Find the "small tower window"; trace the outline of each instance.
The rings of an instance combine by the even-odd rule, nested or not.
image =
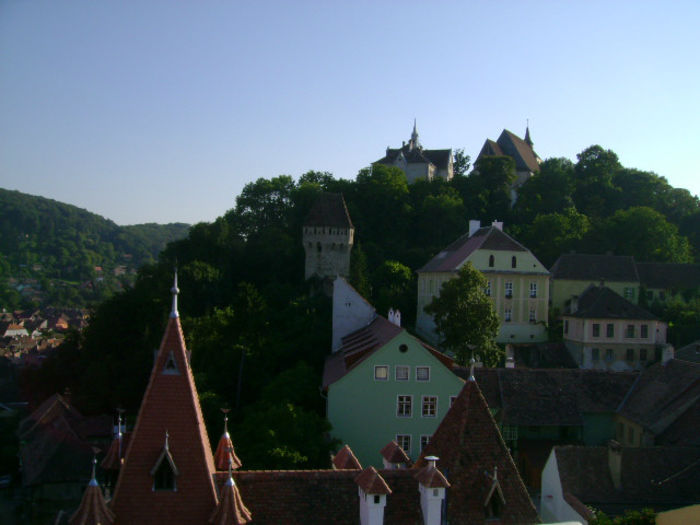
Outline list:
[[[154,490],[165,490],[174,491],[176,490],[175,475],[168,461],[162,461],[154,473]]]
[[[490,255],[489,258],[489,267],[494,267],[495,262],[495,258],[494,255]]]
[[[512,268],[516,268],[517,266],[517,260],[516,256],[513,256],[511,262],[511,266]]]
[[[167,360],[163,368],[162,373],[166,375],[179,375],[179,370],[173,354],[174,353],[170,352]]]

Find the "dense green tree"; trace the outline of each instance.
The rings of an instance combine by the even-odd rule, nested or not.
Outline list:
[[[441,346],[455,353],[458,363],[465,365],[472,355],[478,355],[487,366],[497,366],[502,358],[502,353],[494,341],[499,329],[499,320],[491,301],[484,291],[487,283],[485,277],[468,261],[459,271],[457,276],[443,284],[439,294],[425,308],[425,312],[433,316],[437,331],[441,338]]]
[[[656,513],[651,508],[645,508],[640,511],[634,510],[628,510],[622,515],[611,518],[601,511],[597,510],[594,510],[594,517],[588,521],[588,525],[654,525],[656,522]]]
[[[454,150],[453,159],[453,174],[457,176],[466,175],[471,165],[471,157],[465,154],[463,148],[458,148]]]
[[[511,187],[516,178],[515,163],[511,157],[503,156],[485,156],[477,160],[472,171],[465,182],[455,177],[455,183],[468,210],[473,213],[475,218],[480,218],[487,221],[496,220],[509,221],[511,206]]]
[[[523,244],[529,248],[546,267],[550,267],[562,253],[566,253],[581,246],[590,228],[590,222],[587,216],[577,212],[574,208],[569,208],[559,213],[553,213],[537,215],[531,225],[524,225],[520,227],[516,236]]]
[[[526,181],[518,191],[518,196],[514,209],[514,213],[519,223],[525,225],[531,222],[537,215],[555,213],[560,213],[569,208],[573,208],[574,176],[574,165],[570,160],[563,158],[551,158],[545,160],[541,165],[538,173]]]
[[[574,201],[577,209],[590,217],[605,217],[618,208],[617,202],[620,196],[620,189],[614,185],[613,180],[615,174],[621,167],[617,155],[610,150],[606,150],[597,144],[586,149],[577,155],[578,160],[574,168],[575,182]]]
[[[402,325],[411,327],[415,322],[415,313],[416,281],[414,274],[408,266],[396,261],[384,261],[375,271],[372,278],[373,286],[372,304],[382,315],[386,315],[390,308],[399,309],[402,313]]]

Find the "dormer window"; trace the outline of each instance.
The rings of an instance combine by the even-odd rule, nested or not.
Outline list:
[[[486,473],[488,477],[488,482],[490,482],[490,486],[484,503],[485,519],[495,519],[500,518],[505,504],[505,499],[497,475],[497,467],[494,467],[493,475]]]
[[[149,473],[154,478],[152,491],[177,491],[176,478],[180,473],[169,450],[169,435],[166,430],[164,446],[155,464]]]
[[[179,370],[172,351],[169,354],[165,364],[163,368],[162,373],[166,375],[179,375]]]

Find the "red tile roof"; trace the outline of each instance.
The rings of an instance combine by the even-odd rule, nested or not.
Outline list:
[[[179,317],[170,317],[142,403],[116,487],[111,506],[120,524],[152,523],[205,523],[218,503],[212,475],[216,470],[188,358]],[[179,471],[176,481],[177,491],[153,490],[154,480],[150,473],[162,451],[166,431],[169,435],[169,450]],[[176,371],[165,368],[170,359],[174,362]]]
[[[224,431],[218,443],[214,458],[215,466],[218,471],[227,471],[229,467],[229,459],[231,462],[231,468],[235,470],[240,468],[243,464],[236,454],[229,434],[227,430]]]
[[[214,525],[243,525],[251,521],[252,515],[243,503],[239,490],[230,476],[221,489],[219,504],[210,517],[209,522]]]
[[[362,468],[360,463],[348,445],[346,443],[332,459],[332,464],[334,469],[353,469],[358,470]]]
[[[392,464],[410,464],[410,459],[405,452],[394,439],[386,445],[381,449],[380,453],[384,459],[388,462]]]
[[[99,486],[93,478],[83,495],[80,505],[73,515],[69,518],[68,525],[112,525],[115,521],[115,515],[108,507],[105,501],[101,490]]]
[[[107,452],[99,465],[104,469],[109,470],[119,470],[122,464],[122,460],[126,451],[132,433],[126,433],[122,435],[121,441],[121,446],[120,448],[119,438],[115,438],[112,442]],[[121,447],[121,457],[119,452]]]
[[[415,479],[419,481],[419,483],[427,488],[447,488],[451,486],[442,473],[433,465],[427,465],[421,469],[414,475]]]
[[[473,523],[482,522],[486,519],[484,504],[493,481],[489,473],[498,467],[498,477],[505,501],[499,523],[526,524],[539,522],[537,513],[485,401],[475,381],[467,381],[462,390],[441,422],[414,468],[423,468],[427,463],[425,456],[439,456],[437,466],[445,475],[451,485],[450,494],[459,494],[460,498],[447,496],[447,519],[454,523]]]
[[[367,494],[380,495],[385,495],[393,493],[386,482],[373,466],[369,466],[362,471],[355,479],[355,481],[360,488]]]

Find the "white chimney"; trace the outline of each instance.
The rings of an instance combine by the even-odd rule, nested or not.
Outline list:
[[[674,359],[675,355],[675,351],[673,346],[669,344],[667,344],[663,346],[662,353],[662,365],[666,365],[670,360]]]
[[[622,451],[622,447],[616,440],[610,440],[608,443],[608,460],[610,473],[615,489],[618,490],[621,488],[621,473]]]
[[[442,503],[445,498],[445,489],[450,485],[442,474],[436,469],[436,462],[440,459],[435,456],[428,456],[424,458],[429,464],[421,471],[417,475],[419,482],[420,499],[424,525],[441,525],[441,520]]]
[[[374,467],[370,466],[355,478],[358,488],[358,493],[360,505],[360,525],[382,525],[386,503],[386,496],[392,492],[386,482]]]
[[[503,224],[505,224],[501,221],[494,220],[492,223],[492,226],[501,231],[503,231]]]
[[[481,227],[480,222],[480,220],[469,220],[469,235],[470,237]]]
[[[506,359],[505,364],[505,368],[515,368],[515,362],[513,357],[511,356],[507,356]]]

